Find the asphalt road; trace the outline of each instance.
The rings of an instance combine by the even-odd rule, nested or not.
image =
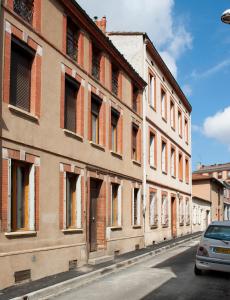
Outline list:
[[[230,300],[230,274],[213,272],[207,272],[201,276],[196,277],[193,271],[196,246],[196,242],[192,241],[182,245],[165,253],[149,259],[145,261],[103,277],[82,287],[70,291],[55,298],[55,299],[76,300],[128,300],[148,300],[152,299],[161,300],[207,300]]]

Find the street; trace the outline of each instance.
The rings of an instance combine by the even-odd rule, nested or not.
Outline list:
[[[213,300],[220,299],[224,300],[230,299],[230,275],[222,273],[212,272],[205,273],[198,277],[195,276],[193,270],[197,241],[192,241],[181,245],[173,249],[128,268],[124,269],[103,277],[80,288],[69,291],[55,298],[68,300],[77,299],[90,299],[101,300],[106,299],[113,300],[118,299],[133,300],[137,299],[146,300],[154,299],[165,300],[171,299],[190,300],[195,299],[200,300],[204,299]]]

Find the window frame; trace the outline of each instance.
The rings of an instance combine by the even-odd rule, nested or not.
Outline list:
[[[162,86],[161,87],[161,114],[162,118],[166,123],[167,121],[167,93],[166,89]],[[163,100],[164,98],[164,102]]]
[[[183,182],[183,174],[184,176],[183,172],[184,174],[183,169],[183,155],[181,151],[179,151],[178,154],[178,175],[179,181]]]
[[[171,97],[170,102],[170,125],[173,130],[175,130],[175,102]]]
[[[173,145],[171,145],[170,158],[170,171],[171,177],[176,178],[176,147]],[[172,159],[172,153],[174,153],[174,162]],[[172,165],[173,167],[174,172],[172,172]]]
[[[152,188],[150,188],[149,191],[149,224],[151,228],[154,228],[158,227],[158,213],[157,196],[157,190]],[[152,200],[153,198],[151,197],[154,193],[155,198],[154,196],[154,204],[152,204]],[[153,212],[152,210],[153,207]]]
[[[149,69],[148,82],[149,80],[149,103],[150,107],[152,107],[156,112],[156,75],[152,72],[153,71]]]
[[[168,172],[168,151],[167,140],[163,138],[161,140],[161,170],[163,174],[167,174]],[[163,164],[166,167],[164,168],[163,169]],[[163,148],[163,144],[164,145],[166,146]],[[163,154],[163,150],[164,149],[164,152]]]
[[[141,189],[139,188],[133,187],[132,192],[132,223],[133,227],[138,226],[138,227],[141,226]],[[136,190],[136,195],[135,193]],[[135,204],[136,201],[136,206]]]
[[[157,167],[157,135],[155,131],[153,131],[150,127],[149,132],[149,163],[150,167],[154,168],[155,170]],[[151,137],[153,137],[152,143],[151,141]],[[152,150],[151,145],[153,145],[153,149]]]
[[[180,138],[182,138],[182,130],[183,132],[182,125],[182,110],[178,108],[178,133]]]
[[[111,217],[110,224],[111,222],[111,227],[120,227],[122,226],[121,222],[122,218],[122,199],[121,184],[111,182]],[[117,205],[115,212],[116,210],[116,214],[114,214],[114,204],[113,206],[114,201],[113,192],[113,188],[115,188],[117,189],[116,193],[117,191],[116,207]],[[116,216],[116,220],[114,220],[114,215]]]

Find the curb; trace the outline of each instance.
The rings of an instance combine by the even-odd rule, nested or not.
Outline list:
[[[179,245],[198,238],[202,235],[200,234],[188,238],[171,244],[160,248],[126,260],[100,269],[65,281],[45,288],[11,299],[14,300],[38,300],[52,298],[74,288],[80,287],[101,277],[107,276],[107,275],[117,271],[122,268],[131,266],[144,260],[151,256],[155,256]]]

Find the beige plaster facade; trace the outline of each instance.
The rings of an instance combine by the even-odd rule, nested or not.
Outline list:
[[[30,270],[30,279],[34,280],[68,270],[74,261],[78,267],[84,264],[92,257],[119,254],[144,246],[144,227],[142,215],[142,180],[143,168],[141,156],[141,146],[138,141],[137,150],[141,158],[137,161],[131,157],[131,136],[133,123],[137,126],[140,138],[142,133],[142,114],[131,109],[133,83],[139,89],[139,102],[145,83],[107,39],[104,35],[74,1],[33,1],[41,7],[35,11],[36,18],[40,18],[40,25],[30,25],[14,12],[11,0],[6,0],[2,2],[1,27],[1,81],[1,142],[2,150],[1,173],[2,177],[0,211],[0,267],[5,272],[0,272],[0,289],[13,285],[18,271]],[[40,63],[40,70],[36,67],[36,103],[40,110],[39,113],[27,112],[11,104],[7,96],[10,83],[6,81],[11,52],[9,46],[14,35],[20,42],[35,45],[35,55]],[[12,230],[12,210],[11,179],[12,166],[16,161],[31,167],[29,186],[29,224],[27,230]],[[82,102],[79,131],[71,132],[62,127],[62,118],[63,87],[66,75],[79,82]],[[68,172],[78,178],[77,195],[77,225],[73,228],[67,228],[65,222],[65,179]],[[80,28],[80,37],[82,50],[80,59],[77,63],[65,53],[66,23],[67,16],[72,18]],[[100,98],[104,111],[99,122],[100,130],[99,142],[95,143],[89,138],[90,126],[90,106],[92,93]],[[91,188],[92,182],[98,185],[99,195],[97,199],[96,245],[93,252],[90,247]],[[110,145],[111,132],[110,123],[111,107],[118,111],[122,121],[119,133],[120,153],[112,151]],[[104,61],[102,79],[97,81],[91,74],[92,46],[94,42],[101,50]],[[119,204],[117,208],[118,223],[114,227],[111,223],[111,184],[119,185]],[[119,96],[111,92],[111,63],[115,64],[119,70],[121,92]],[[138,190],[137,208],[133,206],[134,189]],[[137,209],[137,221],[134,225],[133,209]]]

